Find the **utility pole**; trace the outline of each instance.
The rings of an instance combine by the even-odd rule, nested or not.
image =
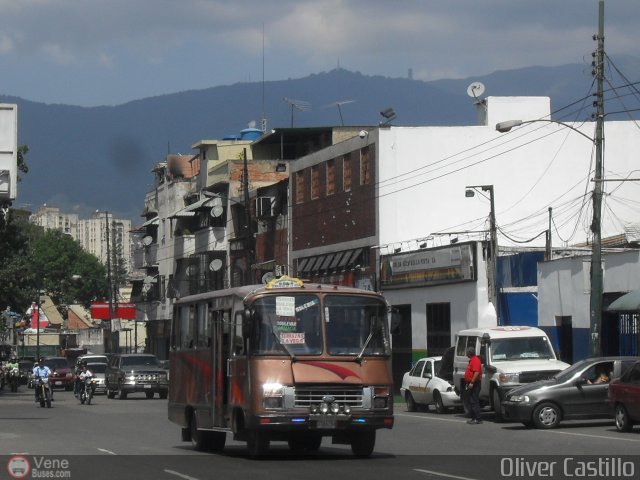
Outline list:
[[[105,219],[106,227],[105,231],[106,235],[107,265],[107,276],[109,292],[108,295],[108,299],[109,323],[109,327],[110,335],[109,340],[113,351],[114,344],[113,321],[114,314],[113,305],[113,292],[111,268],[110,236],[109,221],[109,213],[108,210],[105,214]]]
[[[598,42],[593,63],[597,86],[596,101],[596,130],[595,141],[596,153],[593,200],[593,220],[591,226],[593,235],[590,277],[591,281],[590,304],[590,354],[594,357],[601,356],[601,340],[603,281],[603,274],[601,254],[601,220],[602,198],[602,175],[604,112],[604,0],[599,0],[599,20],[598,33],[593,38]]]
[[[254,241],[253,232],[250,209],[249,182],[247,151],[245,147],[243,150],[243,186],[244,200],[245,220],[246,224],[244,233],[245,237],[245,245],[247,268],[245,279],[245,284],[250,285],[255,283],[255,279],[253,278],[252,269],[255,262],[254,257]]]
[[[552,207],[548,207],[548,228],[546,238],[546,245],[545,252],[547,261],[551,260],[552,254]]]

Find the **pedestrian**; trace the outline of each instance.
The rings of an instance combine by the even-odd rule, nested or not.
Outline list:
[[[467,397],[470,403],[471,417],[467,422],[469,424],[482,424],[480,409],[479,395],[481,386],[482,372],[482,364],[480,359],[475,353],[475,348],[469,347],[466,352],[469,359],[468,365],[465,372],[466,392]]]

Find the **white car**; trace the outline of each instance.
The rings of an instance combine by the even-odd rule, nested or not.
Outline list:
[[[439,371],[442,358],[438,356],[419,359],[410,371],[404,374],[400,391],[406,403],[407,411],[412,412],[416,410],[418,406],[427,406],[433,404],[437,413],[444,413],[450,408],[461,407],[462,405],[460,397],[455,391],[452,383],[438,376]]]

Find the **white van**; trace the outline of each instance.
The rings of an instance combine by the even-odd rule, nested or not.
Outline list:
[[[456,334],[456,349],[454,359],[454,385],[461,393],[464,388],[464,374],[468,364],[467,347],[473,347],[483,362],[483,374],[480,395],[481,403],[489,404],[496,413],[496,420],[502,420],[502,414],[500,405],[507,391],[520,385],[550,378],[560,371],[568,367],[568,364],[558,360],[546,333],[539,328],[526,326],[499,326],[495,327],[471,329],[461,331]],[[468,411],[468,404],[464,402],[466,411]]]

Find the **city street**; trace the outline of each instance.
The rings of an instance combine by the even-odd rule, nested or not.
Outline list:
[[[418,479],[447,478],[478,479],[519,477],[538,478],[527,473],[527,465],[543,478],[564,478],[569,475],[562,468],[578,469],[583,461],[600,462],[600,467],[615,473],[616,468],[634,469],[633,478],[638,478],[640,463],[635,459],[640,448],[640,428],[628,434],[617,433],[612,421],[569,422],[555,430],[529,430],[518,424],[494,423],[492,413],[486,412],[483,425],[467,425],[464,417],[458,413],[439,415],[434,412],[407,413],[403,404],[397,406],[395,429],[380,431],[374,455],[366,460],[353,458],[349,446],[331,444],[326,438],[319,452],[312,455],[292,454],[285,443],[273,442],[270,456],[259,460],[249,458],[245,444],[232,441],[229,434],[226,449],[220,454],[199,453],[193,450],[190,444],[181,442],[179,427],[167,421],[167,400],[146,400],[142,394],[132,394],[128,400],[107,399],[105,395],[96,397],[91,405],[81,405],[70,392],[56,391],[52,409],[41,408],[34,402],[33,391],[22,386],[18,393],[0,392],[2,427],[0,434],[0,451],[5,464],[18,455],[29,460],[32,471],[47,458],[59,478],[76,478],[83,474],[95,478],[131,478],[203,480],[207,478],[250,478],[258,475],[263,478],[304,477],[310,479],[353,479],[360,475]],[[627,478],[622,471],[615,475],[597,475],[606,478]],[[544,475],[550,464],[552,469],[553,475]]]

